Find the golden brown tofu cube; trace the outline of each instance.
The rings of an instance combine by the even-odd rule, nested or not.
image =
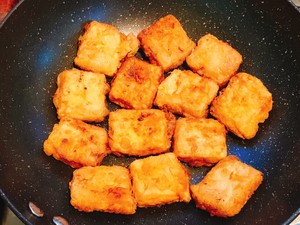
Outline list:
[[[213,81],[207,78],[202,77],[188,70],[184,71],[179,70],[175,70],[159,85],[156,98],[154,102],[155,105],[162,109],[166,109],[174,113],[182,115],[188,117],[194,117],[199,118],[206,117],[208,113],[208,106],[216,96],[219,88],[217,84]]]
[[[213,119],[209,119],[201,118],[203,119],[193,118],[179,118],[176,122],[176,126],[174,134],[173,151],[179,159],[188,163],[192,166],[210,166],[216,163],[227,156],[226,135],[226,130],[224,125]]]
[[[156,21],[151,25],[147,28],[143,30],[138,34],[138,38],[145,53],[147,57],[148,56],[151,63],[158,65],[162,67],[164,71],[168,71],[179,66],[184,62],[186,57],[191,53],[195,46],[195,43],[190,39],[180,23],[173,15],[168,15]]]
[[[123,63],[113,80],[111,90],[109,94],[109,97],[111,101],[125,108],[134,109],[150,109],[156,94],[158,86],[163,79],[163,70],[158,66],[150,64],[135,57],[128,57]]]
[[[137,38],[132,33],[127,36],[119,32],[117,28],[111,25],[94,21],[92,21],[85,26],[85,31],[83,35],[79,39],[79,45],[77,55],[74,61],[76,65],[85,70],[91,71],[104,74],[108,76],[113,76],[119,67],[122,59],[127,56],[131,56],[135,55],[139,48],[139,42]]]
[[[259,79],[247,73],[238,73],[237,75],[231,78],[227,87],[221,91],[220,95],[213,101],[210,111],[210,113],[222,123],[231,131],[238,136],[244,139],[250,139],[254,137],[258,130],[258,124],[263,122],[267,119],[272,108],[272,95]]]
[[[70,69],[62,72],[58,75],[57,82],[58,87],[54,95],[53,100],[55,106],[57,110],[58,118],[69,117],[89,122],[99,122],[103,121],[109,112],[108,107],[107,109],[106,95],[109,91],[109,86],[104,75],[96,73],[83,71],[75,69]]]
[[[170,113],[166,113],[158,109],[136,110],[129,110],[121,109],[114,112],[111,112],[109,116],[109,145],[113,153],[117,155],[124,155],[143,156],[162,153],[168,151],[171,145],[171,138],[173,134],[175,126],[175,117]]]
[[[62,118],[59,123],[54,125],[53,129],[48,138],[44,143],[44,151],[48,156],[53,155],[54,158],[63,162],[69,165],[74,168],[78,168],[82,166],[96,166],[100,164],[105,156],[110,152],[108,146],[108,137],[107,133],[105,129],[97,126],[87,124],[79,120],[74,119],[70,118]]]
[[[200,183],[190,186],[192,197],[196,203],[196,206],[209,212],[211,216],[230,217],[239,213],[242,208],[250,198],[262,182],[263,180],[263,175],[261,172],[246,164],[241,162],[236,156],[228,156],[221,160],[216,166],[212,168]]]
[[[129,167],[131,177],[132,177],[133,188],[133,192],[136,199],[139,207],[143,207],[160,206],[164,204],[169,204],[175,202],[189,202],[191,198],[189,190],[189,175],[187,171],[184,167],[179,161],[173,153],[166,153],[158,156],[152,156],[142,159],[138,159],[132,162]]]
[[[199,39],[197,46],[191,54],[191,55],[186,58],[186,62],[192,70],[200,74],[216,81],[219,86],[223,86],[227,83],[231,76],[235,74],[239,67],[242,62],[242,58],[241,54],[229,45],[229,44],[218,39],[214,35],[208,34]]]
[[[98,166],[96,167],[83,167],[74,171],[72,180],[69,184],[71,198],[70,202],[74,207],[80,211],[88,212],[99,211],[120,214],[134,214],[136,210],[136,201],[133,196],[130,176],[127,168],[120,166]]]

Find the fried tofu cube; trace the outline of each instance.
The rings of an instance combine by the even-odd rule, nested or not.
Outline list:
[[[221,160],[216,166],[211,169],[201,182],[195,185],[191,185],[190,188],[192,196],[198,208],[208,211],[211,216],[227,217],[231,217],[239,213],[240,211],[256,190],[263,181],[263,173],[248,165],[242,162],[236,156],[228,156]]]
[[[259,127],[259,123],[263,123],[267,119],[272,108],[272,95],[259,79],[247,73],[238,73],[237,75],[231,78],[227,87],[221,91],[220,95],[215,98],[210,109],[210,113],[222,123],[231,131],[238,136],[244,139],[252,139],[256,134]]]
[[[219,88],[217,84],[213,81],[207,78],[202,77],[190,71],[175,70],[159,85],[156,98],[153,104],[159,107],[159,108],[168,110],[171,112],[188,117],[194,117],[199,118],[206,117],[208,113],[208,106],[216,96]]]
[[[179,118],[176,122],[175,133],[174,131],[173,151],[178,158],[183,161],[186,162],[192,166],[210,166],[216,163],[227,156],[226,135],[226,130],[224,125],[213,119],[208,119],[204,118],[200,119],[196,118]]]
[[[82,69],[99,73],[102,73],[108,76],[113,76],[121,64],[121,60],[127,56],[131,56],[135,55],[139,48],[139,42],[136,36],[132,34],[126,35],[122,33],[115,27],[111,25],[94,21],[92,21],[85,26],[85,30],[84,34],[80,36],[79,41],[79,45],[77,55],[74,61],[74,63]]]
[[[58,87],[55,93],[53,98],[53,102],[57,110],[58,118],[69,117],[89,122],[99,122],[103,121],[109,112],[108,107],[107,109],[106,95],[109,91],[109,86],[106,81],[106,77],[102,74],[84,71],[76,69],[70,69],[62,72],[58,75],[57,82]]]
[[[80,211],[88,212],[97,211],[120,214],[134,214],[137,206],[136,201],[133,195],[131,181],[128,169],[121,166],[101,166],[93,167],[87,166],[89,167],[83,167],[74,171],[72,180],[69,184],[71,200],[70,201],[71,205]]]
[[[195,43],[190,39],[180,23],[173,15],[168,15],[156,21],[151,25],[147,28],[143,30],[138,34],[138,38],[144,51],[146,55],[149,59],[151,63],[158,65],[162,67],[164,71],[168,71],[179,66],[184,62],[186,58],[192,51],[195,47]]]
[[[119,110],[110,113],[108,122],[109,124],[109,145],[113,153],[120,156],[122,155],[143,156],[162,153],[168,151],[171,145],[171,138],[173,134],[175,126],[175,117],[170,113],[166,113],[158,109],[136,110],[119,109]]]
[[[156,94],[158,86],[163,79],[163,70],[158,66],[150,64],[135,57],[130,57],[125,60],[113,79],[112,84],[111,90],[109,94],[109,97],[111,101],[125,108],[132,109],[150,109]]]
[[[242,62],[242,58],[241,54],[227,43],[220,40],[211,34],[207,34],[198,40],[197,46],[194,50],[186,59],[188,66],[194,71],[217,82],[218,86],[224,86],[228,81],[236,72]]]
[[[174,153],[167,153],[156,156],[152,156],[145,158],[136,160],[131,163],[129,167],[131,178],[132,176],[133,192],[136,199],[138,207],[145,207],[160,206],[165,204],[169,204],[175,202],[189,202],[191,198],[189,190],[189,175],[186,169],[179,161],[176,157]]]
[[[54,125],[53,129],[48,138],[44,143],[44,151],[48,156],[52,156],[56,159],[61,161],[69,165],[74,168],[78,168],[84,166],[96,166],[100,164],[105,156],[110,152],[108,145],[108,137],[107,133],[105,129],[97,126],[91,125],[75,119],[65,117],[60,120],[60,122]]]

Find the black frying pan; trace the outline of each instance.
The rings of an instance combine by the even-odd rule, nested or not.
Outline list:
[[[114,0],[26,0],[17,8],[0,29],[0,133],[1,141],[0,168],[1,196],[15,213],[27,224],[52,224],[52,217],[60,215],[66,218],[70,224],[156,224],[281,224],[296,216],[300,206],[300,170],[299,166],[300,142],[300,13],[286,0],[269,1],[255,0],[251,1],[241,0],[237,1],[199,0],[167,0],[159,1],[137,0],[120,1]],[[239,156],[242,160],[265,173],[265,180],[239,214],[232,218],[225,219],[210,217],[208,213],[196,208],[194,203],[177,203],[156,208],[138,209],[136,214],[129,216],[101,213],[81,213],[70,206],[68,184],[73,171],[70,167],[47,156],[43,152],[42,144],[57,121],[55,110],[52,103],[52,96],[56,88],[56,75],[65,68],[71,68],[76,52],[77,40],[86,21],[96,20],[115,25],[125,33],[132,32],[136,33],[167,13],[173,13],[182,23],[191,38],[196,41],[199,37],[209,32],[230,43],[244,56],[244,62],[240,69],[260,78],[273,94],[274,106],[269,118],[260,128],[255,138],[246,142],[231,134],[227,135],[229,153]],[[28,205],[29,200],[35,203],[46,213],[43,218],[34,217],[29,210]],[[192,182],[198,182],[209,168],[189,168],[193,177]],[[111,156],[104,160],[104,164],[128,164],[134,158],[122,159]]]

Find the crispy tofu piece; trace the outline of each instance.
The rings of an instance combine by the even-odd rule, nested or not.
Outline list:
[[[211,216],[227,217],[231,217],[239,213],[242,208],[250,198],[262,182],[263,180],[263,173],[246,164],[241,162],[236,156],[228,156],[221,160],[216,166],[212,168],[200,183],[190,186],[192,197],[196,203],[196,206],[209,212]]]
[[[176,157],[174,153],[166,153],[156,156],[152,156],[145,158],[136,160],[131,163],[129,167],[131,178],[132,176],[133,192],[135,197],[137,201],[138,207],[145,207],[160,206],[165,204],[169,204],[175,202],[189,202],[191,198],[189,190],[189,175],[186,169],[179,161]]]
[[[158,86],[163,79],[163,70],[158,66],[150,64],[135,57],[130,57],[125,60],[113,79],[112,84],[111,90],[109,94],[109,97],[111,101],[125,108],[134,109],[150,109],[156,94]]]
[[[83,167],[74,171],[72,180],[69,184],[71,200],[70,201],[71,205],[80,211],[88,212],[99,211],[120,214],[134,214],[137,206],[133,195],[130,176],[127,168],[120,166],[103,166],[91,167]]]
[[[183,71],[179,70],[175,70],[159,85],[156,98],[154,102],[155,105],[162,109],[166,109],[174,113],[188,117],[194,117],[199,118],[206,117],[208,113],[208,106],[216,96],[219,88],[217,84],[213,81],[207,78],[202,77],[192,72],[187,70]]]
[[[216,163],[227,156],[226,135],[226,130],[224,125],[213,119],[209,119],[201,118],[203,119],[193,118],[179,118],[176,122],[176,126],[174,134],[173,151],[178,158],[183,161],[186,162],[192,166],[210,166]]]
[[[168,71],[179,66],[184,62],[186,57],[191,53],[195,46],[195,43],[190,39],[180,23],[173,15],[168,15],[156,21],[151,25],[147,28],[143,30],[138,34],[138,38],[144,51],[146,55],[149,59],[151,63],[158,65],[162,67],[164,71]]]
[[[62,72],[58,75],[57,82],[58,87],[55,93],[53,98],[53,102],[57,110],[58,118],[69,117],[89,122],[99,122],[103,121],[109,112],[108,107],[107,109],[106,95],[109,91],[109,86],[106,81],[106,77],[102,74],[84,71],[76,69],[70,69]]]
[[[119,32],[117,28],[111,25],[94,21],[92,21],[85,26],[85,30],[84,34],[80,36],[79,41],[79,45],[77,55],[74,61],[76,65],[85,70],[91,71],[104,74],[108,76],[113,76],[119,67],[122,59],[127,56],[131,56],[135,55],[139,48],[139,42],[137,38],[133,34],[125,35],[123,33]]]
[[[56,159],[61,161],[69,165],[74,168],[78,168],[82,166],[96,166],[100,164],[105,156],[110,152],[108,145],[108,137],[107,133],[105,129],[97,126],[87,124],[79,120],[63,117],[59,123],[54,125],[53,129],[48,138],[44,143],[44,151],[48,156],[52,156]]]
[[[163,111],[157,109],[137,110],[129,110],[121,109],[114,112],[111,112],[109,116],[109,145],[113,153],[117,155],[124,155],[143,156],[162,153],[168,151],[171,145],[171,139],[175,126],[175,118],[172,114],[163,112]]]
[[[240,53],[229,45],[229,44],[218,39],[214,35],[208,34],[199,39],[197,46],[191,54],[186,59],[187,64],[193,71],[216,81],[219,86],[223,86],[227,83],[231,76],[235,74],[239,67],[242,62],[242,57]]]
[[[244,139],[250,139],[254,137],[259,129],[258,124],[263,122],[267,119],[272,108],[272,95],[259,79],[247,73],[238,73],[237,75],[231,78],[227,87],[221,91],[220,95],[216,98],[214,100],[210,109],[210,113],[222,123],[231,131],[238,136]]]

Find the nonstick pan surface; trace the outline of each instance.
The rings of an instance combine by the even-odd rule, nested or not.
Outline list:
[[[52,224],[52,216],[62,216],[68,220],[70,224],[90,225],[95,224],[148,224],[189,224],[281,224],[296,216],[300,206],[300,169],[299,164],[300,144],[300,14],[289,2],[282,0],[272,1],[252,0],[227,1],[209,0],[186,0],[168,1],[130,0],[126,1],[106,0],[24,0],[1,27],[0,32],[0,150],[0,180],[1,196],[15,213],[27,224]],[[237,155],[244,162],[262,171],[265,176],[262,184],[239,214],[232,218],[225,219],[210,216],[207,212],[197,209],[193,201],[189,204],[179,203],[162,206],[158,208],[138,209],[136,214],[128,216],[97,212],[93,213],[79,212],[69,204],[69,196],[68,183],[72,176],[72,168],[43,154],[43,142],[48,136],[57,120],[55,108],[52,103],[52,97],[56,89],[56,78],[59,72],[72,67],[77,48],[77,40],[82,31],[83,26],[87,21],[95,20],[115,25],[124,33],[132,32],[136,34],[155,20],[169,13],[173,14],[180,20],[190,37],[195,41],[206,33],[211,33],[219,38],[228,42],[243,55],[244,61],[239,71],[244,71],[254,75],[261,79],[273,95],[274,105],[269,117],[265,123],[261,125],[255,138],[248,140],[241,140],[228,132],[227,143],[229,154]],[[189,168],[192,176],[191,182],[195,183],[201,180],[210,168]],[[120,164],[128,165],[134,158],[119,158],[110,155],[104,161],[105,165]],[[31,200],[44,211],[44,217],[38,218],[29,211],[28,204]],[[110,103],[112,111],[117,107]]]

